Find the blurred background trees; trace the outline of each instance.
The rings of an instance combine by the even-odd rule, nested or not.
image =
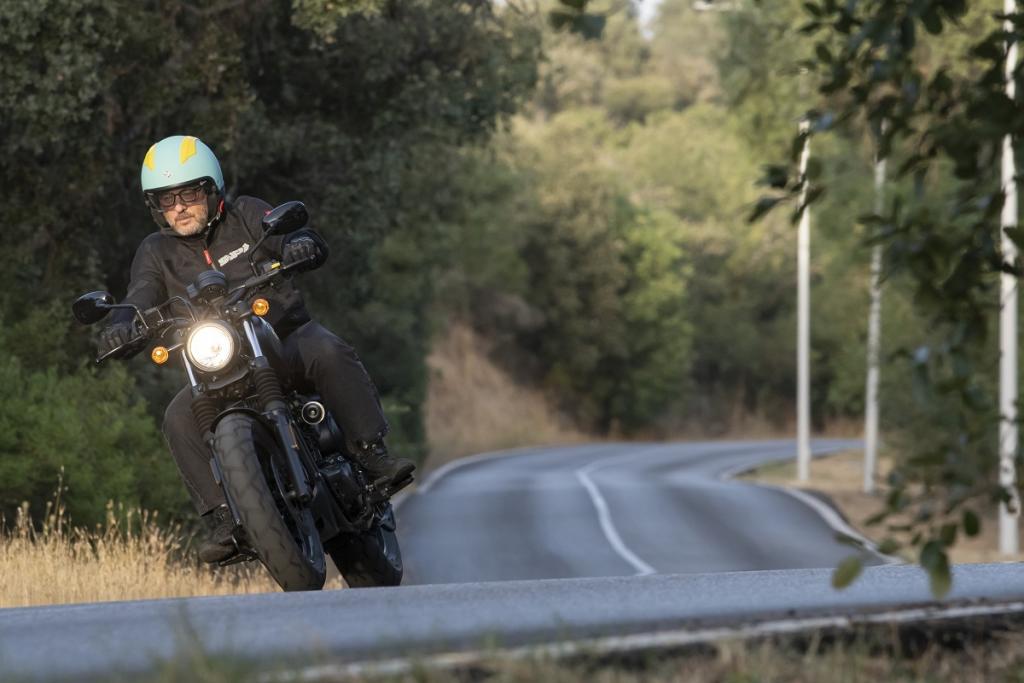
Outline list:
[[[595,15],[571,13],[573,3],[473,0],[260,0],[240,4],[213,0],[13,0],[0,4],[0,212],[9,264],[0,274],[0,369],[7,398],[0,400],[0,508],[9,514],[24,499],[41,511],[63,465],[67,501],[76,521],[98,521],[108,497],[180,513],[188,502],[157,430],[164,406],[183,378],[138,358],[124,367],[91,367],[93,333],[71,323],[68,304],[78,292],[102,287],[123,296],[130,257],[153,226],[138,189],[138,168],[148,145],[167,135],[190,132],[210,144],[223,162],[229,195],[253,194],[273,203],[302,198],[333,249],[330,264],[304,278],[313,312],[356,346],[384,395],[396,449],[423,459],[429,450],[424,423],[429,351],[456,325],[472,327],[492,362],[519,384],[536,389],[579,430],[598,436],[655,437],[782,433],[791,426],[794,398],[795,229],[781,211],[749,225],[763,163],[788,155],[798,116],[811,105],[816,84],[798,78],[800,63],[814,56],[814,44],[797,33],[806,9],[795,0],[725,12],[698,12],[689,0],[662,0],[656,20],[644,29],[626,0],[594,0]],[[869,255],[856,217],[870,208],[872,147],[865,134],[849,131],[816,142],[813,173],[830,178],[830,190],[815,207],[813,405],[818,429],[859,421],[862,411]],[[890,354],[928,332],[897,277],[885,295],[885,351]],[[893,428],[913,418],[910,369],[897,363],[884,372],[883,417]],[[982,25],[967,24],[928,46],[934,61],[965,69],[957,49]]]

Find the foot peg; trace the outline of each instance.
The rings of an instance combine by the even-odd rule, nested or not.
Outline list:
[[[380,478],[367,487],[369,503],[374,504],[384,502],[391,498],[393,495],[413,482],[414,478],[413,474],[410,472],[396,482],[388,482],[386,477]]]

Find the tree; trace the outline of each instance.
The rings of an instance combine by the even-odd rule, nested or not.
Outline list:
[[[900,156],[899,174],[914,180],[912,193],[898,193],[882,215],[864,215],[873,239],[885,242],[887,271],[912,285],[915,302],[932,329],[906,357],[913,373],[919,420],[929,426],[929,437],[919,442],[891,476],[887,505],[874,522],[887,522],[893,548],[900,537],[920,549],[919,561],[931,574],[935,592],[944,593],[951,585],[947,552],[959,533],[978,533],[977,505],[1012,498],[995,480],[995,425],[1000,417],[985,384],[990,383],[990,323],[995,304],[994,282],[1004,269],[1019,274],[1019,263],[1005,263],[999,250],[1000,214],[1003,198],[996,172],[1003,137],[1019,135],[1023,119],[1019,108],[1004,94],[1003,72],[1006,42],[1022,38],[1020,17],[1010,17],[1011,29],[1004,32],[993,16],[981,37],[955,31],[958,26],[984,27],[981,17],[996,8],[980,2],[970,14],[965,0],[925,0],[913,3],[876,0],[841,6],[836,2],[806,3],[805,33],[815,37],[815,57],[807,63],[821,75],[819,90],[829,109],[817,113],[818,127],[865,125],[875,133],[880,154]],[[775,185],[791,194],[803,179],[774,170]],[[944,191],[928,194],[936,184]]]
[[[0,317],[32,335],[5,343],[19,361],[9,372],[12,394],[28,392],[35,382],[58,391],[95,381],[90,401],[63,415],[69,433],[88,433],[89,406],[111,404],[141,420],[134,392],[144,395],[155,419],[182,377],[155,373],[141,358],[131,365],[140,382],[134,390],[115,369],[93,375],[78,368],[91,352],[89,334],[77,328],[71,336],[67,308],[75,293],[104,286],[122,296],[132,252],[144,236],[155,228],[142,201],[136,179],[145,149],[160,137],[185,131],[196,134],[213,147],[223,162],[229,197],[250,193],[274,202],[300,198],[310,206],[314,224],[333,246],[331,263],[306,280],[313,310],[332,327],[355,343],[382,391],[392,424],[392,446],[416,456],[424,451],[421,415],[433,270],[443,263],[444,224],[438,218],[446,187],[454,180],[450,163],[466,145],[482,145],[519,105],[535,83],[539,41],[531,19],[498,10],[487,0],[266,0],[243,4],[173,0],[156,4],[115,0],[15,1],[0,5],[0,176],[6,196],[0,207],[11,261],[20,265],[1,275]],[[68,466],[66,474],[78,515],[104,495],[123,495],[124,483]],[[7,443],[0,460],[23,469],[30,455],[20,441]],[[98,439],[104,457],[122,463],[129,441]],[[144,486],[143,473],[124,470],[136,486]],[[17,504],[14,490],[6,490],[0,504]],[[47,310],[46,325],[33,311]],[[0,413],[0,419],[19,420],[19,415]],[[150,417],[146,434],[156,434]]]

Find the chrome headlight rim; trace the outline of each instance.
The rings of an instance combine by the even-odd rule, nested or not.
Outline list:
[[[190,329],[185,344],[185,351],[189,361],[202,373],[215,373],[223,370],[231,365],[232,361],[236,358],[238,350],[238,341],[237,336],[231,328],[221,322],[213,321],[205,321],[197,324]],[[220,341],[224,346],[211,353],[208,346],[204,349],[194,347],[198,344],[211,341]],[[201,359],[196,355],[202,351],[206,352]],[[219,335],[211,339],[210,334]]]

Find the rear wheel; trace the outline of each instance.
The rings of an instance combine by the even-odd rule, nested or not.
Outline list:
[[[288,498],[288,470],[284,454],[268,429],[252,415],[234,413],[226,416],[218,423],[214,438],[214,448],[227,494],[235,506],[250,543],[271,575],[284,591],[319,590],[325,582],[325,562],[324,551],[310,510]]]
[[[403,564],[400,549],[395,531],[395,523],[393,510],[389,504],[383,519],[369,530],[358,534],[345,534],[337,536],[326,543],[325,548],[350,588],[395,586],[400,585],[403,575]]]

